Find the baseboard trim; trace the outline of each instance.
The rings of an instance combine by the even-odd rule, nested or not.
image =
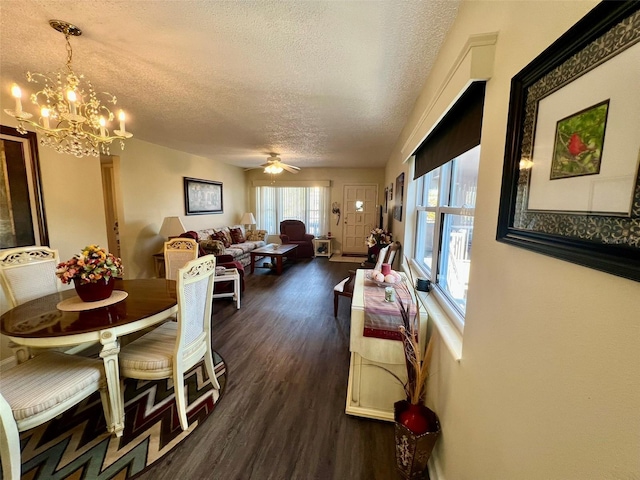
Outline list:
[[[430,480],[445,480],[445,478],[439,463],[437,456],[434,451],[431,456],[427,464],[429,476]]]

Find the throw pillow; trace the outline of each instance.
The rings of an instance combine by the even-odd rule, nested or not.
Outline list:
[[[234,244],[238,244],[246,242],[245,241],[245,240],[242,230],[239,228],[230,228],[230,233]]]
[[[264,241],[266,236],[266,230],[249,230],[247,233],[247,241]]]
[[[221,231],[217,231],[219,232],[214,232],[211,236],[212,241],[213,240],[217,240],[222,242],[225,248],[226,248],[230,247],[230,243],[227,238],[225,234]]]

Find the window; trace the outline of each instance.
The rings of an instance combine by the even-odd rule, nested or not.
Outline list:
[[[416,239],[414,260],[418,267],[423,270],[459,315],[463,318],[466,307],[466,298],[471,260],[471,250],[473,235],[473,225],[480,147],[479,145],[417,179],[418,204],[416,210]]]
[[[265,229],[270,234],[279,234],[279,226],[281,221],[287,219],[296,219],[305,223],[307,233],[317,236],[325,234],[328,229],[329,193],[327,187],[276,187],[262,186],[256,188],[256,207],[258,228]]]

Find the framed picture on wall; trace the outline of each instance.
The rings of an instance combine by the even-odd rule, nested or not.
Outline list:
[[[185,211],[186,215],[214,214],[223,213],[223,184],[219,182],[207,180],[184,177]]]
[[[0,125],[0,249],[28,246],[49,246],[49,241],[43,199],[39,161],[37,138],[35,132],[27,132],[25,136],[21,134],[14,128]]]
[[[396,179],[396,184],[395,188],[396,192],[396,203],[394,207],[393,214],[394,212],[394,218],[399,221],[402,221],[403,200],[404,186],[404,171]]]
[[[640,96],[637,89],[640,81],[640,40],[640,2],[602,2],[521,71],[512,80],[505,155],[497,234],[497,240],[610,273],[640,281],[640,115]]]

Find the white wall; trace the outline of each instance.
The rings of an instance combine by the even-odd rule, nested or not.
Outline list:
[[[456,20],[386,169],[386,183],[392,182],[401,170],[409,171],[399,151],[470,35],[498,31],[494,75],[487,84],[470,282],[461,362],[454,361],[446,348],[440,343],[435,354],[428,403],[441,418],[443,433],[432,456],[440,474],[435,480],[535,480],[640,479],[640,283],[503,244],[495,240],[511,77],[591,9],[597,2],[514,2],[463,2]]]

